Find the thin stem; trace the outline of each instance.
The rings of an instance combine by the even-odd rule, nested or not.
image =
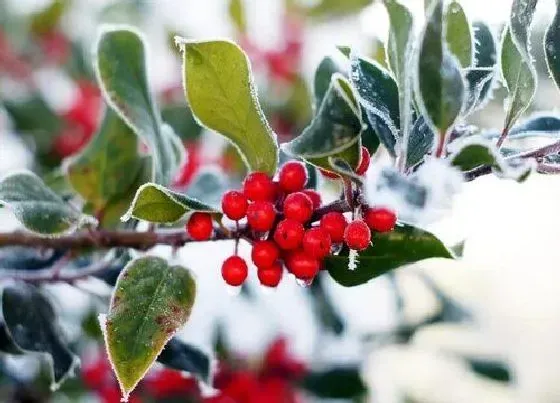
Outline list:
[[[435,156],[437,157],[435,158],[441,158],[444,156],[445,148],[447,141],[447,133],[443,132],[445,133],[440,133],[439,139],[438,140],[438,144]]]
[[[6,270],[2,270],[0,274],[0,281],[12,280],[16,280],[34,283],[59,282],[71,283],[101,273],[109,267],[111,263],[109,260],[104,259],[94,263],[82,269],[70,271],[66,273],[62,271],[58,272],[54,272],[52,269],[48,269],[36,271]]]
[[[496,145],[498,149],[500,148],[507,137],[509,133],[509,127],[506,126],[502,131],[502,132],[496,144]]]

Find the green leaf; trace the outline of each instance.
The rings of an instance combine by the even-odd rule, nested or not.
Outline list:
[[[40,36],[52,31],[59,23],[62,16],[71,5],[71,0],[54,0],[43,9],[31,16],[31,29],[33,33]]]
[[[183,51],[183,70],[186,96],[195,117],[204,125],[228,138],[239,150],[248,168],[253,171],[261,171],[273,175],[276,171],[278,156],[278,149],[276,138],[267,121],[259,104],[248,58],[236,44],[226,41],[211,41],[193,42],[180,38],[176,38]]]
[[[161,112],[163,121],[170,125],[181,139],[185,141],[191,141],[198,140],[202,134],[202,128],[195,120],[183,97],[183,102],[180,104],[174,104],[165,106]]]
[[[123,195],[128,191],[142,169],[143,161],[138,151],[138,138],[130,128],[111,109],[107,109],[99,131],[85,149],[77,156],[69,160],[67,171],[68,178],[72,186],[86,201],[92,205],[95,211],[102,211],[113,198]],[[127,207],[125,207],[121,214],[125,212]],[[136,189],[132,189],[133,196]]]
[[[375,116],[383,121],[393,134],[395,138],[398,138],[398,129],[400,125],[399,96],[399,90],[397,84],[389,72],[376,62],[359,57],[351,57],[352,68],[351,81],[358,94],[360,103],[367,113],[368,118]]]
[[[288,143],[283,145],[283,150],[289,155],[304,159],[311,164],[328,170],[332,170],[328,160],[329,157],[338,157],[355,167],[359,164],[361,142],[360,137],[362,126],[360,109],[348,81],[338,73],[332,76],[330,87],[317,114],[310,125],[300,136]]]
[[[8,175],[0,181],[0,205],[4,205],[10,208],[17,218],[28,230],[42,234],[59,234],[72,231],[79,226],[88,222],[96,222],[93,218],[83,215],[72,206],[64,201],[44,184],[41,179],[31,172],[22,172]]]
[[[421,39],[418,62],[418,69],[416,77],[416,92],[419,106],[428,123],[433,126],[434,130],[440,137],[444,137],[449,129],[453,126],[461,111],[465,94],[465,88],[460,65],[456,58],[447,50],[444,36],[443,5],[443,0],[435,0],[427,21],[427,25]]]
[[[355,270],[348,270],[349,259],[348,255],[349,251],[346,247],[338,256],[330,256],[325,259],[325,267],[336,282],[346,287],[358,286],[404,265],[430,258],[451,258],[452,256],[448,249],[431,233],[414,227],[405,225],[396,227],[392,232],[382,234],[378,233],[373,234],[372,239],[373,245],[359,255],[358,266]]]
[[[447,7],[445,15],[446,39],[449,51],[457,58],[463,68],[467,68],[472,66],[474,53],[473,44],[473,36],[470,23],[461,5],[457,0],[453,0]]]
[[[537,0],[514,0],[512,8],[510,23],[503,35],[501,57],[501,70],[505,85],[509,93],[509,104],[504,126],[505,133],[507,132],[532,103],[537,90],[537,73],[531,58],[529,35]]]
[[[143,185],[139,188],[129,209],[122,218],[123,222],[133,218],[155,223],[173,223],[179,220],[187,213],[191,211],[199,211],[215,213],[218,212],[211,207],[197,200],[181,194],[172,191],[154,183],[148,183]]]
[[[157,359],[160,363],[168,367],[181,371],[187,372],[206,383],[210,383],[211,369],[211,361],[209,356],[196,347],[183,342],[176,338],[172,338],[165,346],[165,347]]]
[[[247,29],[247,24],[243,2],[243,0],[229,0],[228,12],[231,20],[235,26],[237,30],[241,33],[245,33]]]
[[[372,3],[372,0],[346,0],[342,1],[338,0],[320,0],[311,4],[314,4],[306,10],[308,15],[314,18],[323,19],[343,16],[357,13]]]
[[[7,332],[10,338],[17,347],[24,351],[43,353],[50,355],[49,365],[50,363],[52,381],[51,389],[55,391],[67,377],[72,376],[79,362],[78,357],[72,353],[68,347],[58,323],[55,312],[49,300],[33,286],[25,283],[19,283],[7,286],[3,291],[2,298],[2,310]]]
[[[544,46],[546,61],[550,74],[558,88],[560,88],[560,0],[556,0],[556,12],[553,20],[550,24],[546,31],[544,41]]]
[[[195,281],[188,270],[180,266],[171,266],[163,259],[156,257],[145,257],[130,262],[119,275],[105,322],[102,326],[104,329],[106,348],[125,400],[143,377],[171,338],[188,320],[194,303],[196,291]]]
[[[469,144],[453,155],[451,161],[453,166],[455,166],[464,172],[469,171],[481,165],[495,165],[497,160],[495,152],[489,145],[483,144]]]
[[[147,78],[146,55],[145,45],[141,35],[130,29],[106,28],[100,35],[96,49],[95,62],[97,78],[108,104],[141,139],[146,143],[152,154],[153,168],[153,177],[158,184],[168,184],[171,180],[175,171],[178,167],[171,157],[173,148],[169,137],[163,134],[161,118],[158,110],[149,88]]]

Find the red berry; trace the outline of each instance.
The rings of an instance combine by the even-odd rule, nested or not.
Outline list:
[[[371,229],[378,232],[388,232],[393,230],[395,226],[397,219],[396,214],[392,211],[388,209],[384,208],[373,208],[367,210],[364,215],[364,219],[369,227]]]
[[[194,240],[199,241],[206,241],[211,237],[213,229],[212,217],[209,213],[195,212],[191,216],[187,224],[187,232]]]
[[[320,261],[312,257],[302,250],[297,250],[287,256],[285,263],[289,271],[296,276],[296,278],[304,280],[311,280],[316,276],[320,269]]]
[[[283,269],[280,263],[276,262],[276,263],[269,267],[265,268],[258,268],[257,273],[258,277],[261,284],[268,287],[277,287],[281,280],[283,273]]]
[[[279,250],[275,243],[271,241],[257,241],[253,246],[251,255],[253,263],[259,268],[269,268],[276,262],[279,257]]]
[[[270,177],[265,173],[259,172],[255,172],[249,174],[245,179],[243,186],[243,192],[248,199],[254,201],[274,201],[276,194],[276,187]]]
[[[247,220],[250,227],[255,230],[264,232],[269,231],[273,227],[276,217],[276,213],[274,207],[272,203],[267,201],[257,201],[248,205],[247,214]]]
[[[298,221],[291,219],[284,219],[278,224],[274,233],[274,240],[279,247],[284,250],[292,250],[296,249],[300,246],[303,239],[304,233],[304,228],[302,224]]]
[[[290,194],[285,198],[283,206],[283,211],[286,218],[295,220],[300,222],[305,223],[310,220],[313,213],[313,203],[310,198],[301,192],[300,192]]]
[[[355,220],[348,225],[345,231],[344,235],[344,239],[349,248],[354,250],[361,251],[367,249],[370,244],[371,240],[371,233],[369,228],[365,222],[361,220]]]
[[[305,232],[303,240],[303,247],[304,251],[314,258],[318,259],[322,259],[329,255],[331,251],[331,238],[328,232],[323,229],[319,227],[315,227],[310,229]]]
[[[228,285],[235,286],[239,286],[243,284],[246,279],[248,275],[248,267],[244,259],[238,256],[231,256],[224,261],[222,267],[222,276],[224,280]]]
[[[347,226],[347,221],[345,217],[342,213],[338,212],[331,212],[324,215],[321,219],[320,223],[320,227],[326,231],[330,235],[332,243],[341,243],[344,239],[344,233]]]
[[[75,154],[81,150],[88,142],[90,138],[84,131],[78,128],[74,127],[68,127],[63,130],[54,140],[53,145],[53,150],[59,157],[63,158]]]
[[[321,196],[317,191],[309,189],[302,190],[302,192],[310,198],[313,204],[313,209],[317,209],[318,208],[322,205],[322,200]]]
[[[280,187],[284,192],[289,193],[297,192],[303,189],[308,179],[307,171],[305,167],[302,163],[296,161],[292,161],[283,165],[279,173],[279,183]]]
[[[371,158],[369,152],[366,147],[362,146],[361,151],[361,156],[360,163],[356,169],[356,173],[361,176],[365,174],[369,167]]]
[[[326,169],[319,168],[319,172],[325,177],[329,179],[335,180],[340,178],[341,177],[337,174],[333,172],[325,170]]]
[[[248,203],[247,199],[244,194],[238,191],[228,191],[223,195],[222,200],[222,210],[229,219],[237,221],[245,217],[247,212],[248,207]]]

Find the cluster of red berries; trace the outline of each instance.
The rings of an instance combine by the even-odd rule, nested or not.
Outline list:
[[[293,161],[286,164],[280,169],[276,183],[265,173],[255,172],[248,175],[244,181],[242,191],[231,190],[224,194],[222,200],[222,211],[230,219],[236,221],[246,219],[248,229],[253,240],[251,258],[258,271],[257,275],[262,285],[275,288],[282,279],[284,266],[298,279],[304,282],[311,282],[322,267],[323,260],[338,248],[334,247],[344,242],[350,249],[361,251],[369,247],[371,240],[371,230],[382,232],[393,230],[397,218],[392,211],[385,209],[364,209],[364,220],[357,219],[349,223],[343,212],[333,211],[318,215],[316,211],[321,207],[321,196],[315,190],[305,189],[308,178],[307,171],[303,163]],[[236,254],[226,259],[222,267],[222,276],[228,285],[241,286],[248,276],[248,266],[245,260]],[[194,240],[203,241],[210,238],[213,230],[212,217],[206,213],[193,213],[187,224],[187,231]]]

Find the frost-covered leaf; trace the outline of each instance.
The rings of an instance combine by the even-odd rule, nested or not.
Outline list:
[[[228,138],[239,150],[250,170],[266,172],[273,175],[277,167],[278,151],[276,136],[270,127],[259,104],[248,57],[236,44],[226,41],[207,41],[197,42],[176,38],[183,51],[183,71],[186,97],[195,117],[204,125]]]
[[[466,96],[462,114],[463,116],[467,116],[473,112],[484,103],[490,92],[495,74],[495,68],[476,67],[474,68],[465,69],[466,92]]]
[[[123,221],[133,218],[155,223],[173,223],[179,220],[187,213],[191,211],[216,212],[213,208],[197,200],[182,194],[177,193],[159,185],[152,183],[148,183],[143,185],[139,188],[129,209],[123,217]]]
[[[399,96],[399,90],[397,84],[389,72],[380,65],[374,61],[352,55],[351,62],[351,81],[358,94],[358,98],[360,103],[367,113],[368,119],[374,116],[382,120],[391,131],[394,137],[399,138],[398,129],[400,125]]]
[[[478,21],[473,24],[475,44],[475,67],[486,67],[488,68],[496,66],[497,62],[497,48],[496,41],[492,32],[488,25],[483,22]]]
[[[538,114],[540,115],[533,116],[521,123],[513,127],[510,132],[510,136],[528,136],[541,134],[556,137],[560,134],[560,117],[543,114]]]
[[[454,124],[462,109],[465,93],[465,87],[459,62],[447,49],[445,40],[443,4],[443,0],[435,0],[428,15],[427,23],[421,41],[418,60],[418,70],[416,76],[416,90],[420,108],[428,123],[433,126],[439,137],[443,138],[447,132]]]
[[[78,357],[72,353],[68,347],[58,323],[55,312],[49,300],[33,286],[25,283],[19,283],[5,287],[2,294],[2,311],[7,331],[11,339],[18,348],[25,351],[49,354],[52,380],[51,388],[55,390],[68,377],[74,375],[74,371],[79,362]]]
[[[36,248],[17,246],[0,247],[0,270],[39,270],[49,267],[64,255],[64,250],[55,250],[51,249],[43,250]]]
[[[185,192],[187,196],[193,199],[198,200],[207,205],[213,207],[217,212],[220,209],[222,196],[229,187],[224,175],[223,172],[213,169],[208,168],[200,171],[195,177]]]
[[[546,31],[544,41],[544,47],[547,65],[552,78],[558,87],[560,88],[560,0],[556,0],[556,12],[553,20]]]
[[[413,167],[423,161],[424,157],[432,150],[435,138],[435,134],[430,127],[425,121],[423,117],[419,117],[416,121],[412,129],[407,149],[407,168]]]
[[[107,28],[102,31],[97,44],[95,62],[97,78],[108,104],[142,140],[146,143],[152,154],[154,180],[158,183],[165,185],[169,183],[178,167],[173,159],[173,148],[169,138],[163,134],[161,118],[147,81],[146,52],[144,41],[140,35],[132,29],[122,28]]]
[[[384,3],[389,15],[390,23],[390,29],[386,52],[388,64],[396,79],[398,85],[399,107],[400,135],[402,139],[403,154],[408,155],[407,149],[411,141],[417,141],[410,139],[410,127],[412,116],[412,85],[414,38],[414,23],[412,15],[408,9],[395,0],[385,0]],[[386,141],[382,141],[391,154],[395,155],[392,144],[395,140],[379,134],[383,132],[383,128],[378,127],[377,131],[381,139],[386,138]]]
[[[352,166],[358,166],[360,155],[362,123],[360,109],[349,83],[343,76],[338,73],[332,76],[331,84],[321,106],[311,124],[300,136],[288,143],[283,145],[283,150],[289,155],[304,159],[311,164],[328,170],[332,170],[327,157],[339,157],[346,161]]]
[[[500,177],[507,179],[512,179],[522,183],[530,174],[534,168],[534,162],[530,160],[521,160],[502,156],[494,143],[476,138],[455,142],[450,149],[452,155],[450,158],[452,164],[463,172],[467,172],[481,166],[490,166],[495,174]]]
[[[338,256],[330,256],[325,259],[325,267],[336,282],[346,287],[358,286],[400,267],[422,260],[430,258],[452,258],[451,252],[433,234],[415,227],[405,225],[396,227],[394,231],[387,233],[373,233],[372,238],[372,246],[360,253],[357,268],[352,271],[348,270],[349,251],[346,247]]]
[[[327,56],[321,61],[315,73],[314,82],[315,111],[318,112],[326,94],[330,88],[332,77],[336,72],[348,78],[350,69],[349,60],[340,61],[335,57]],[[361,107],[362,120],[365,126],[362,132],[362,145],[366,147],[372,156],[379,146],[380,138],[387,139],[382,141],[391,152],[394,152],[395,139],[391,132],[387,137],[385,131],[377,130],[376,125],[369,122],[366,110]],[[351,52],[350,47],[342,47],[338,46],[339,50],[343,48],[344,52],[340,51],[348,58]]]
[[[136,189],[131,189],[144,165],[144,161],[138,151],[138,138],[116,113],[107,108],[101,127],[87,147],[77,156],[69,160],[67,171],[68,179],[73,188],[79,193],[86,202],[90,203],[94,211],[101,216],[107,205],[116,198],[131,200],[135,193]],[[127,209],[126,204],[120,213],[121,216]]]
[[[511,13],[510,23],[503,35],[501,57],[501,70],[505,85],[509,91],[508,108],[504,128],[506,133],[515,123],[531,104],[536,93],[537,85],[537,73],[530,54],[530,28],[533,18],[537,0],[514,0]]]
[[[386,55],[389,66],[399,84],[403,83],[407,74],[410,52],[412,51],[413,19],[411,12],[397,0],[383,0],[389,16],[390,22],[390,28],[388,41],[386,49]]]
[[[470,23],[461,5],[457,0],[453,0],[447,7],[445,14],[446,39],[449,51],[457,58],[463,68],[471,67],[473,63],[474,48],[473,43],[473,36]]]
[[[8,175],[0,181],[0,204],[9,207],[17,218],[28,230],[42,234],[59,234],[71,231],[80,225],[89,221],[92,223],[91,218],[82,214],[72,206],[64,201],[44,184],[41,179],[31,172],[21,172]]]
[[[195,281],[188,270],[180,266],[170,266],[164,259],[156,257],[145,257],[130,262],[120,274],[116,284],[107,316],[101,326],[104,331],[106,348],[125,400],[146,373],[169,340],[188,320],[195,300],[196,290]]]
[[[187,372],[206,383],[211,382],[211,360],[209,356],[198,348],[192,345],[186,343],[176,338],[172,338],[167,344],[156,360],[166,366],[180,371]]]
[[[247,29],[247,24],[244,7],[243,0],[229,0],[228,11],[231,20],[237,30],[241,33],[245,33]]]

